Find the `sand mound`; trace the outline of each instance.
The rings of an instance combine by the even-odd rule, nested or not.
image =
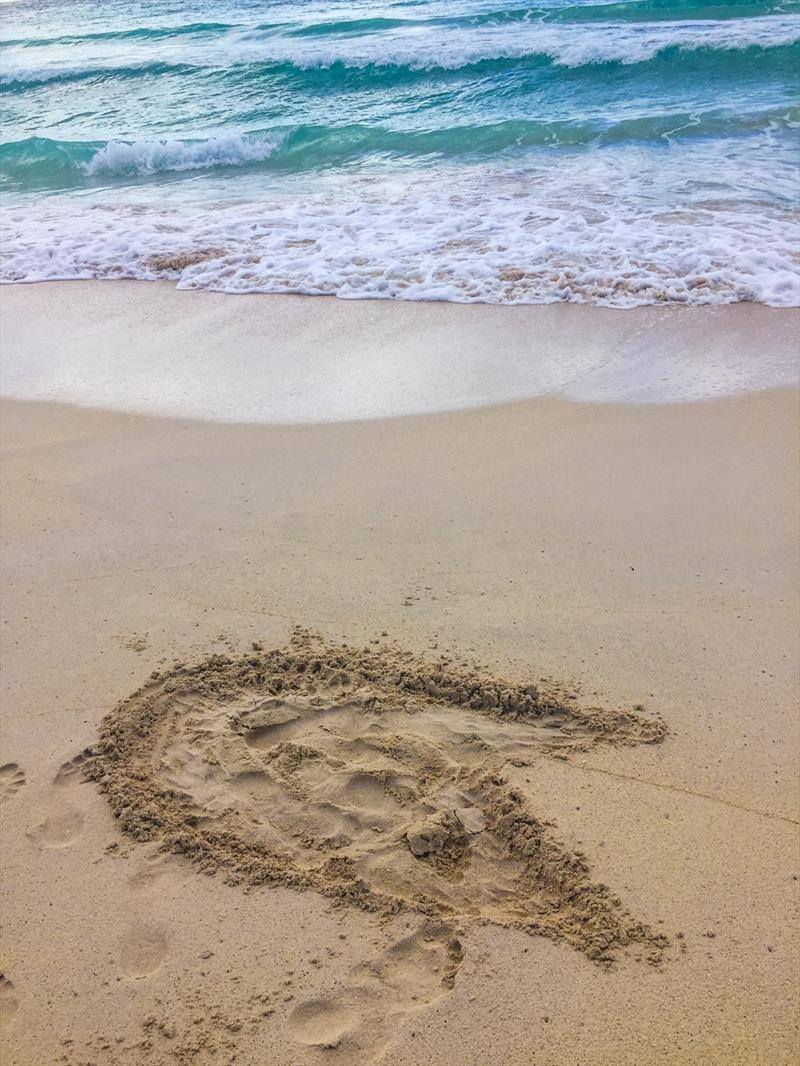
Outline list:
[[[328,645],[300,630],[286,648],[234,658],[219,656],[157,676],[108,715],[82,769],[103,788],[124,831],[138,840],[152,840],[237,884],[276,884],[313,889],[342,902],[380,913],[418,912],[441,924],[447,964],[442,981],[451,983],[463,954],[456,931],[473,921],[490,922],[565,941],[599,962],[609,962],[629,944],[640,943],[650,961],[659,961],[666,941],[630,916],[610,890],[592,881],[584,858],[566,851],[503,775],[504,765],[555,753],[563,756],[598,743],[632,744],[662,740],[666,727],[633,714],[578,710],[567,698],[484,676],[446,660],[425,663],[393,647],[361,650]],[[336,1041],[348,1019],[326,1019],[324,1026],[303,1017],[297,1023],[314,1043],[318,1027]]]

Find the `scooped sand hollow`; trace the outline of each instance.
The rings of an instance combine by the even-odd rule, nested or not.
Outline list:
[[[666,725],[633,713],[578,709],[566,695],[508,683],[444,659],[431,664],[390,645],[358,649],[331,645],[300,629],[285,648],[265,652],[259,645],[242,657],[218,656],[157,675],[104,719],[98,744],[79,759],[87,776],[100,783],[123,830],[137,840],[151,840],[238,885],[278,884],[316,891],[342,902],[380,913],[419,912],[438,924],[448,960],[443,982],[451,984],[463,954],[457,932],[472,922],[490,922],[565,941],[597,962],[610,963],[628,945],[639,944],[649,962],[659,962],[667,941],[631,915],[607,887],[592,881],[585,857],[569,852],[505,777],[502,768],[555,754],[562,757],[599,743],[630,745],[662,741]]]

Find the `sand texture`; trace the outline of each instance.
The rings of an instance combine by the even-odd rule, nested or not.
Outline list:
[[[3,401],[3,508],[0,1017],[3,1066],[319,1066],[690,1066],[787,1066],[798,1062],[798,798],[797,392],[780,390],[700,404],[610,407],[548,399],[457,413],[336,425],[254,426],[180,421],[25,402]]]

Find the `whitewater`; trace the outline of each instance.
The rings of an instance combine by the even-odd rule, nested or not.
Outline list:
[[[102,278],[171,279],[179,288],[513,304],[571,302],[626,307],[650,304],[800,303],[797,158],[800,144],[800,6],[792,0],[636,0],[508,6],[477,0],[429,0],[373,5],[312,0],[291,3],[112,0],[108,3],[20,0],[3,5],[0,87],[3,110],[0,187],[3,202],[0,280],[7,282]]]

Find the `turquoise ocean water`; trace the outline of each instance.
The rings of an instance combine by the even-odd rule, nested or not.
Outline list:
[[[0,153],[3,235],[0,276],[7,281],[67,278],[167,277],[182,286],[237,292],[333,293],[342,296],[532,303],[568,300],[616,305],[758,301],[775,305],[798,304],[798,169],[800,5],[792,0],[628,0],[606,4],[549,0],[521,7],[492,0],[423,0],[378,4],[339,0],[205,0],[15,0],[1,4],[0,88],[3,118]]]

